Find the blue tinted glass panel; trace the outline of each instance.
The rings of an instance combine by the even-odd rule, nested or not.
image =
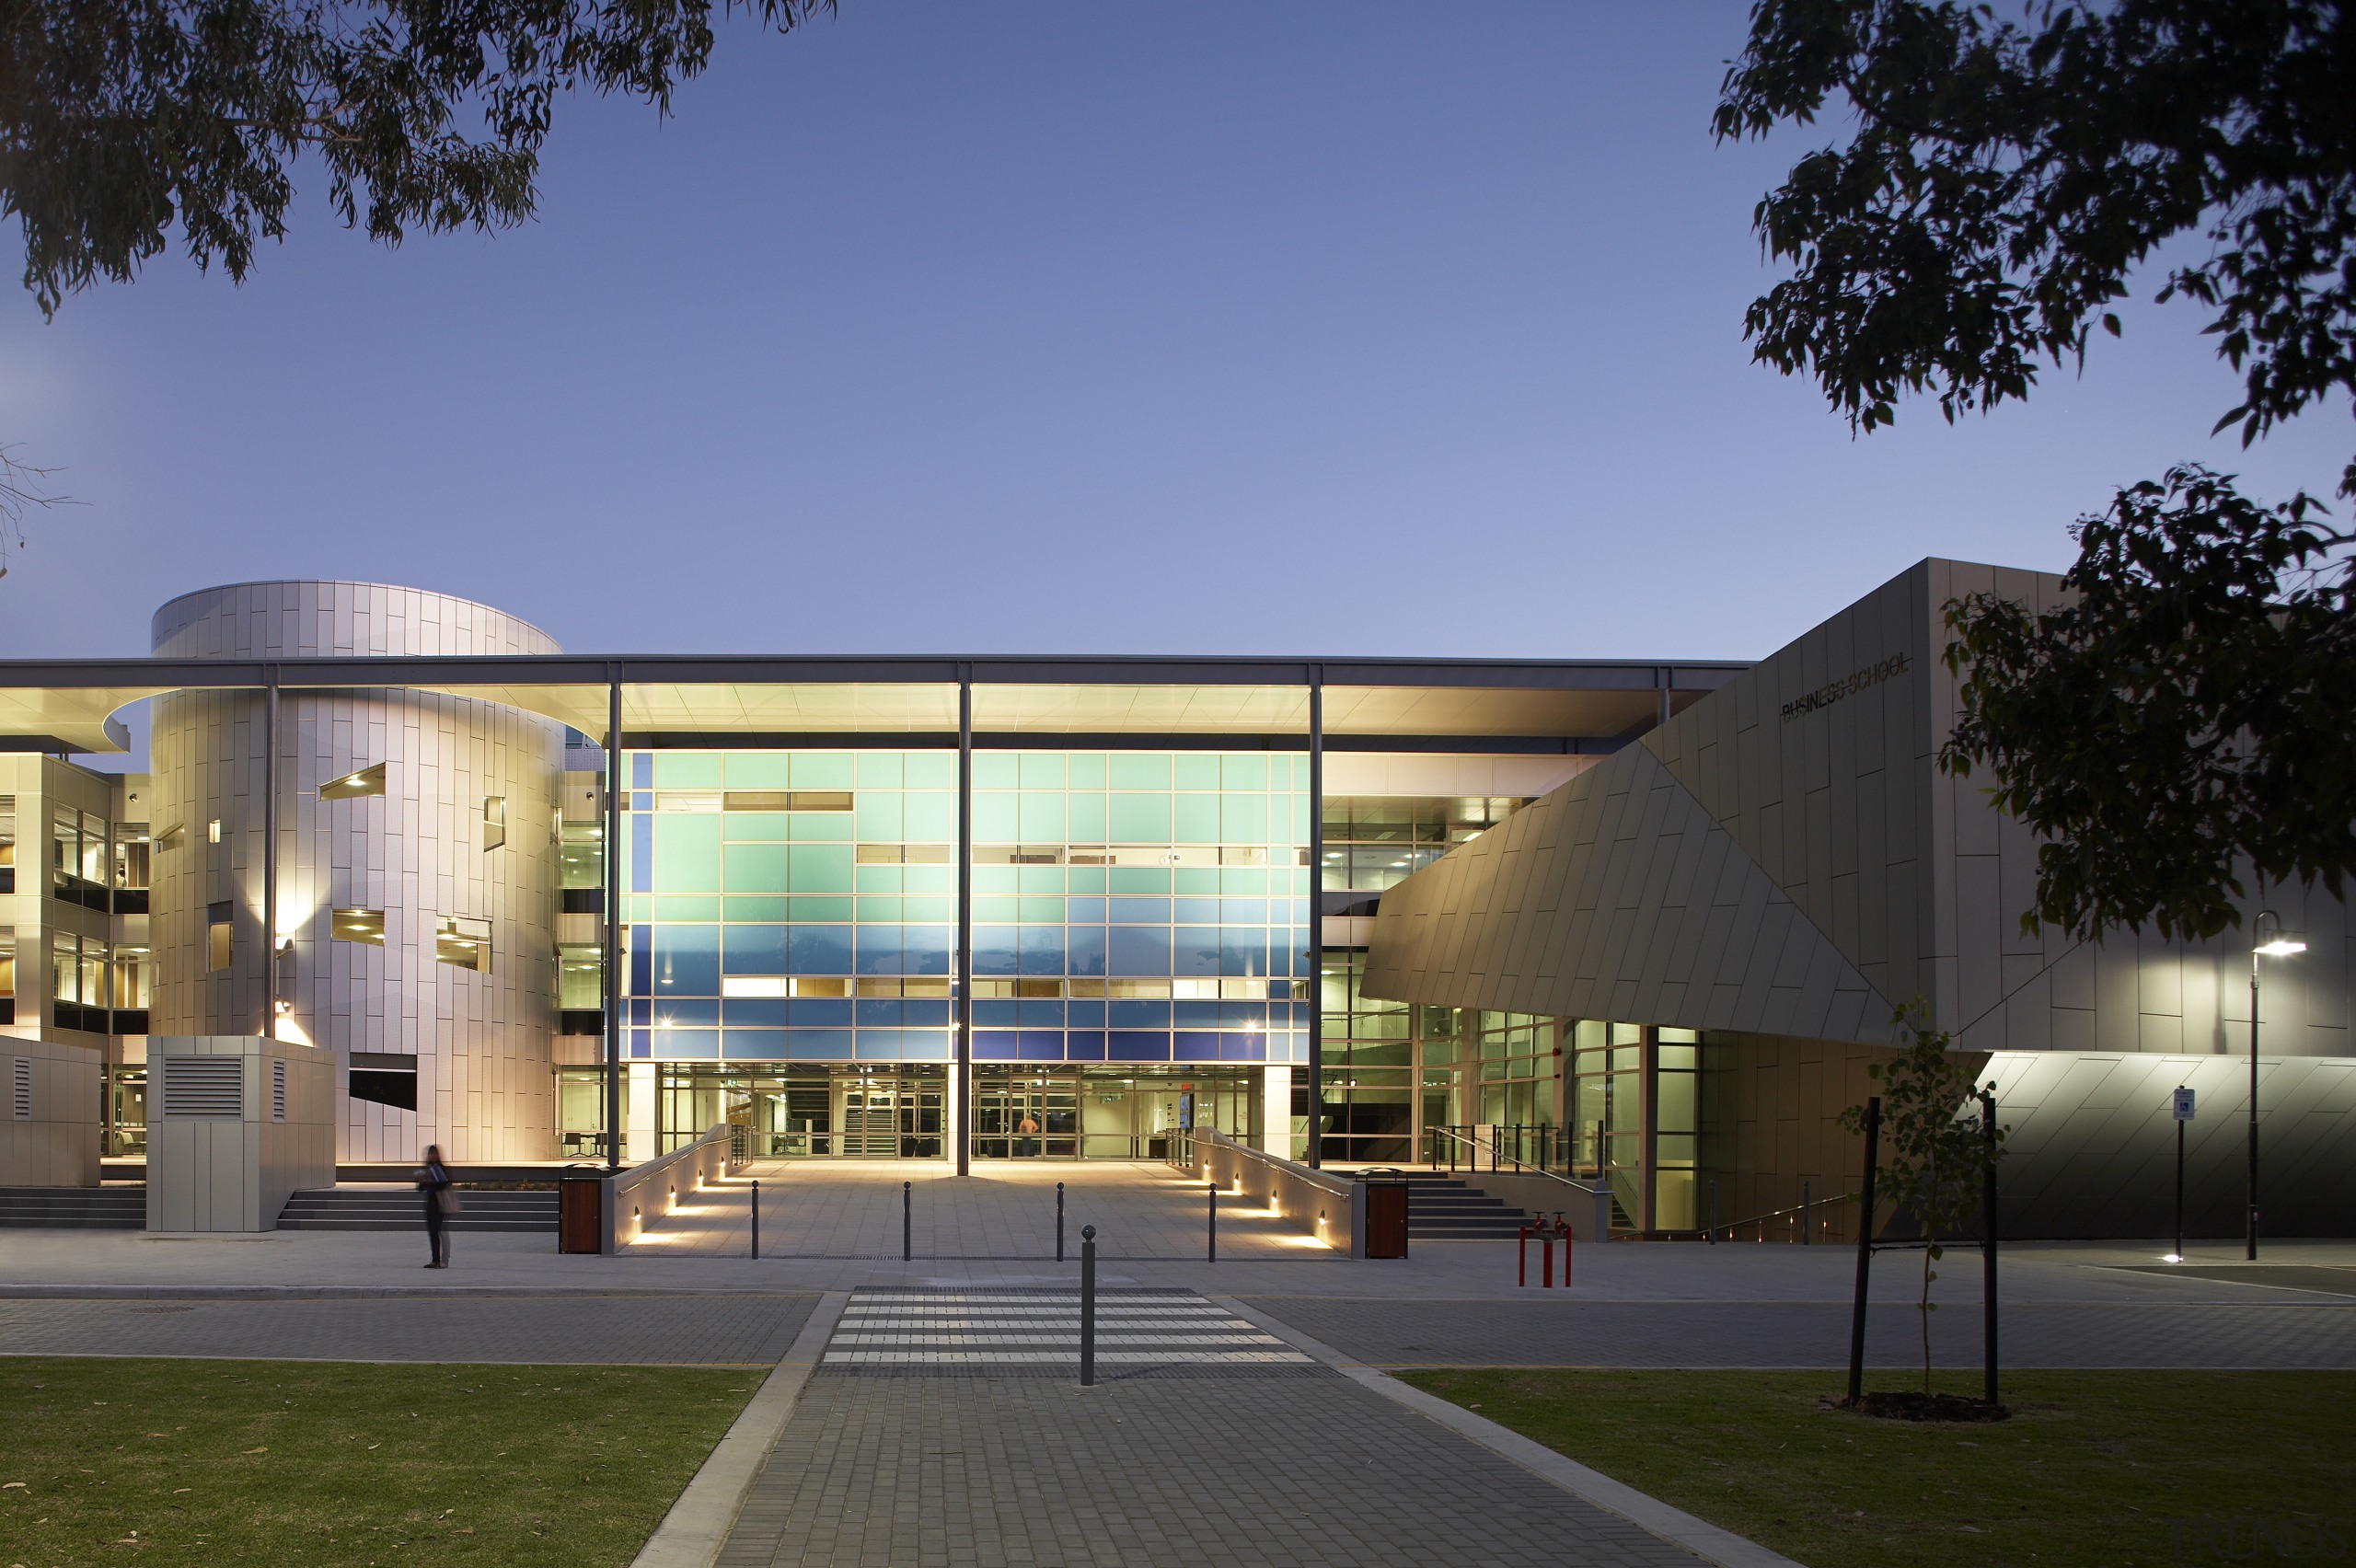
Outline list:
[[[718,1058],[720,1032],[717,1029],[704,1030],[672,1030],[655,1031],[657,1053],[661,1057],[695,1059]]]
[[[1065,928],[1059,926],[1039,926],[1020,928],[1020,974],[1042,977],[1062,975],[1065,968]]]
[[[1102,924],[1105,921],[1107,913],[1107,901],[1100,897],[1073,897],[1067,902],[1066,918],[1072,925]]]
[[[1067,1034],[1067,1058],[1075,1061],[1101,1061],[1104,1059],[1105,1048],[1105,1034],[1101,1031],[1075,1031]]]
[[[1064,1037],[1060,1032],[1025,1031],[1019,1033],[1020,1059],[1030,1061],[1057,1061],[1064,1058]]]
[[[852,1058],[853,1036],[851,1030],[795,1029],[789,1032],[788,1057],[796,1060],[845,1060]]]
[[[852,927],[847,926],[805,926],[793,927],[791,940],[791,962],[793,974],[814,975],[846,975],[853,973]]]
[[[781,975],[791,973],[789,955],[789,928],[782,925],[733,925],[724,928],[723,952],[723,973],[730,974],[760,975]]]
[[[1172,973],[1169,928],[1116,926],[1110,928],[1109,973],[1117,975],[1167,975]]]
[[[946,998],[921,998],[906,1000],[902,1004],[904,1022],[907,1025],[944,1028],[951,1022],[952,1002]]]
[[[651,996],[653,989],[652,947],[652,927],[637,925],[629,929],[629,995],[637,997]]]
[[[803,997],[792,1000],[791,1019],[794,1025],[832,1028],[849,1027],[853,1021],[855,1000],[848,997]]]
[[[1011,998],[978,998],[973,1003],[976,1027],[1008,1028],[1016,1026],[1020,1020],[1019,1004]]]
[[[665,1027],[692,1028],[716,1028],[721,1020],[719,1000],[715,997],[658,998],[653,1002],[653,1016],[659,1033]]]
[[[1018,927],[1011,926],[976,926],[973,929],[973,972],[978,975],[1009,976],[1018,973],[1019,954]]]
[[[908,966],[906,973],[914,975],[946,975],[950,971],[954,927],[909,925],[904,928],[905,957]]]
[[[1169,1033],[1161,1032],[1114,1031],[1109,1033],[1107,1043],[1107,1061],[1165,1062],[1171,1060],[1171,1044]]]
[[[1178,1061],[1210,1062],[1219,1060],[1219,1035],[1210,1032],[1190,1032],[1182,1030],[1176,1032],[1173,1039],[1174,1059]]]
[[[655,996],[716,996],[719,989],[719,926],[659,926],[654,928],[653,989]]]
[[[1102,1028],[1104,1024],[1106,1005],[1103,1000],[1072,1000],[1065,1004],[1067,1011],[1066,1020],[1068,1025],[1078,1027]]]
[[[793,1004],[786,998],[726,998],[722,1003],[722,1023],[732,1030],[747,1027],[768,1028],[781,1027],[792,1021],[791,1010]]]
[[[1219,900],[1216,897],[1188,896],[1172,900],[1172,917],[1179,924],[1217,924],[1221,918]]]
[[[911,1029],[902,1032],[902,1059],[907,1060],[948,1060],[951,1055],[950,1035],[942,1031]]]
[[[1169,1028],[1172,1004],[1167,1001],[1138,1000],[1114,1000],[1108,1004],[1108,1021],[1113,1028]]]
[[[1209,976],[1218,974],[1220,952],[1219,928],[1207,926],[1179,927],[1173,930],[1172,944],[1172,973],[1181,975]]]
[[[895,926],[865,926],[857,928],[857,973],[864,974],[897,974],[905,973],[903,966],[902,928]]]
[[[722,1056],[729,1059],[765,1060],[783,1059],[787,1056],[789,1031],[781,1029],[727,1029],[722,1033]]]
[[[901,1011],[904,1003],[898,998],[859,998],[856,1002],[856,1023],[861,1027],[898,1027],[904,1022]]]
[[[1260,976],[1271,972],[1270,957],[1265,939],[1257,928],[1239,928],[1229,929],[1220,944],[1220,974],[1230,976]]]
[[[1011,1030],[996,1030],[987,1031],[976,1029],[974,1035],[973,1056],[978,1060],[1014,1060],[1020,1058],[1019,1035]]]
[[[1105,928],[1102,927],[1073,927],[1067,929],[1068,973],[1074,975],[1101,976],[1107,973],[1107,940]]]

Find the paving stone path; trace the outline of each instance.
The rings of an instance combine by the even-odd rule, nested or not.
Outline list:
[[[718,1559],[721,1568],[1090,1568],[1099,1564],[1289,1568],[1576,1564],[1608,1568],[1695,1568],[1697,1558],[1311,1360],[1246,1360],[1265,1350],[1230,1343],[1208,1364],[1185,1361],[1194,1328],[1143,1330],[1145,1360],[1083,1389],[1068,1363],[1058,1376],[1007,1366],[976,1367],[944,1328],[924,1362],[895,1364],[891,1377],[829,1353],[814,1371]],[[863,1323],[837,1332],[836,1344],[901,1334],[900,1296],[869,1298]],[[1164,1293],[1168,1307],[1240,1323],[1193,1295]]]

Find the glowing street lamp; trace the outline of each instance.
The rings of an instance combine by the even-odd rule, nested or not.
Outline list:
[[[2249,1085],[2247,1136],[2247,1195],[2246,1227],[2246,1258],[2254,1262],[2258,1256],[2258,1126],[2260,956],[2288,957],[2306,951],[2306,942],[2284,931],[2280,915],[2268,909],[2256,916],[2252,928],[2253,938],[2261,937],[2265,921],[2272,919],[2277,932],[2271,940],[2256,940],[2251,951]]]

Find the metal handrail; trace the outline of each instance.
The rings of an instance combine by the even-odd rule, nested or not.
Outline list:
[[[1584,1182],[1542,1166],[1532,1166],[1515,1156],[1502,1153],[1493,1140],[1489,1147],[1492,1172],[1509,1165],[1516,1173],[1538,1176],[1562,1183],[1591,1197],[1600,1195],[1608,1192],[1608,1185],[1600,1177],[1594,1182]],[[1427,1136],[1434,1140],[1435,1149],[1429,1164],[1438,1170],[1437,1140],[1442,1136],[1452,1139],[1449,1170],[1457,1169],[1452,1154],[1458,1144],[1471,1150],[1472,1157],[1467,1164],[1477,1174],[1481,1145],[1478,1139],[1450,1126],[1436,1125],[1426,1128]]]
[[[1813,1218],[1814,1213],[1822,1212],[1828,1219],[1837,1206],[1861,1198],[1861,1192],[1853,1191],[1837,1195],[1815,1199],[1724,1224],[1718,1228],[1729,1242],[1735,1239],[1733,1232],[1745,1226],[1758,1225],[1763,1227],[1758,1239],[1762,1242],[1767,1239],[1763,1228],[1768,1222],[1781,1218],[1788,1218],[1796,1222],[1804,1216]],[[1796,1236],[1786,1239],[1795,1242],[1799,1239]]]

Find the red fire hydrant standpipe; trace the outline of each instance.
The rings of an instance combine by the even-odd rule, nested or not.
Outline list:
[[[1518,1244],[1518,1287],[1526,1287],[1528,1283],[1527,1251],[1529,1240],[1535,1237],[1542,1244],[1542,1288],[1553,1288],[1553,1243],[1558,1238],[1564,1244],[1563,1288],[1570,1287],[1572,1232],[1563,1214],[1558,1212],[1550,1223],[1542,1214],[1519,1229]]]

